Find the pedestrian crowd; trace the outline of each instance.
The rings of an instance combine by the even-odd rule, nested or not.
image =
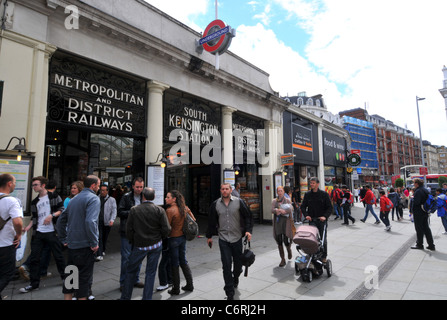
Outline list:
[[[3,173],[0,177],[0,293],[8,285],[15,273],[16,251],[21,244],[22,235],[31,230],[30,253],[27,260],[18,268],[20,275],[30,283],[18,290],[25,294],[38,289],[42,278],[49,275],[48,266],[52,254],[62,283],[63,299],[94,299],[92,288],[95,262],[105,258],[108,238],[116,217],[120,218],[121,257],[119,282],[122,300],[131,300],[134,287],[144,288],[142,299],[151,301],[157,272],[159,277],[158,291],[167,290],[170,295],[179,295],[182,291],[194,291],[193,276],[186,257],[187,240],[182,228],[187,215],[196,220],[183,196],[178,190],[170,190],[165,197],[166,209],[154,204],[155,190],[145,186],[142,177],[134,178],[130,192],[123,193],[120,188],[115,189],[116,198],[112,196],[108,186],[102,183],[97,176],[92,175],[71,184],[69,196],[63,201],[52,182],[41,176],[32,178],[32,189],[37,195],[31,202],[31,221],[24,227],[22,205],[18,199],[12,196],[16,183],[15,176]],[[330,193],[321,190],[318,178],[310,178],[310,188],[301,199],[300,188],[295,188],[293,193],[289,187],[278,186],[271,207],[274,240],[277,244],[280,258],[279,268],[286,265],[286,257],[292,259],[291,245],[297,226],[305,221],[316,226],[322,234],[332,213],[347,226],[357,221],[351,215],[351,208],[355,202],[361,201],[365,207],[365,217],[359,220],[365,223],[369,213],[376,219],[375,224],[384,223],[388,232],[391,228],[389,213],[399,221],[403,219],[403,208],[408,207],[417,235],[417,242],[411,249],[423,249],[423,238],[427,240],[429,250],[436,250],[428,222],[429,216],[424,210],[424,204],[429,196],[421,179],[414,179],[415,188],[402,190],[390,188],[388,192],[367,186],[350,191],[345,185],[335,185]],[[224,290],[228,300],[233,300],[242,270],[243,240],[251,242],[253,230],[253,219],[250,209],[239,195],[239,185],[233,190],[231,184],[223,183],[220,187],[220,197],[211,204],[208,217],[207,244],[212,249],[213,236],[217,236],[223,272]],[[437,211],[447,233],[447,183],[436,191]],[[327,235],[324,239],[322,263],[326,262],[327,252]],[[145,258],[146,264],[144,283],[140,278],[141,267]],[[186,281],[186,286],[180,286],[180,269]],[[375,213],[373,205],[380,210],[379,218]]]

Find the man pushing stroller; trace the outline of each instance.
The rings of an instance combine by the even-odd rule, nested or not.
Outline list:
[[[326,192],[319,189],[319,179],[313,176],[310,180],[310,186],[311,190],[305,193],[304,198],[300,207],[304,217],[307,220],[318,228],[320,235],[323,235],[325,227],[325,225],[327,229],[327,218],[331,215],[333,208],[329,196]],[[327,256],[327,232],[324,238],[322,262],[325,263]]]

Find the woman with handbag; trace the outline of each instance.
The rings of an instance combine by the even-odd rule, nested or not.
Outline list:
[[[279,252],[281,259],[279,266],[282,267],[286,264],[285,260],[285,256],[283,244],[285,245],[288,253],[288,260],[292,259],[291,243],[295,232],[295,229],[293,221],[293,209],[292,205],[291,200],[285,197],[285,192],[283,186],[278,186],[277,191],[278,198],[273,199],[272,203],[273,223],[273,234],[274,238],[277,243]]]
[[[166,211],[169,222],[171,226],[171,232],[168,239],[168,243],[171,260],[171,267],[173,284],[172,289],[168,291],[169,294],[174,295],[180,294],[180,282],[179,265],[181,268],[187,283],[186,286],[181,287],[183,291],[194,291],[192,274],[186,259],[186,238],[183,232],[183,227],[186,214],[188,214],[195,220],[193,214],[185,204],[184,196],[178,190],[174,190],[167,193],[165,200],[168,207]]]

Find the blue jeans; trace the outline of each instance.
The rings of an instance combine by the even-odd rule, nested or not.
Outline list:
[[[367,221],[366,220],[368,216],[368,212],[372,212],[370,213],[375,217],[376,221],[380,221],[376,214],[375,213],[373,209],[373,205],[371,204],[366,204],[365,215],[363,219],[363,220]]]
[[[177,237],[173,237],[168,239],[169,250],[171,261],[170,260],[171,266],[172,267],[177,267],[180,265],[185,265],[188,263],[186,259],[186,238],[183,234],[183,236]]]
[[[168,243],[168,239],[164,239],[163,242],[163,247],[161,255],[161,259],[159,264],[158,271],[159,282],[161,286],[172,284],[171,263],[170,253]]]
[[[124,284],[127,271],[127,267],[132,248],[132,246],[129,242],[129,241],[125,236],[121,236],[121,261],[120,282],[120,286],[123,286]],[[139,276],[141,268],[140,264],[135,283],[139,282]]]
[[[442,215],[441,220],[443,225],[446,232],[447,232],[447,215],[443,216]]]
[[[335,202],[333,208],[334,206],[334,210],[337,217],[343,218],[343,210],[340,204],[339,204]]]
[[[228,297],[234,296],[234,279],[238,279],[238,278],[242,272],[242,267],[241,258],[243,246],[242,243],[242,237],[240,240],[234,243],[227,242],[223,240],[219,239],[219,245],[220,249],[224,280],[225,284],[224,289]]]
[[[130,300],[132,295],[133,288],[140,270],[142,261],[147,258],[146,264],[145,281],[142,300],[152,300],[153,291],[158,263],[159,258],[162,251],[162,247],[159,247],[153,250],[147,251],[140,250],[135,246],[130,253],[129,260],[127,266],[127,272],[125,278],[123,289],[121,297],[122,300]]]

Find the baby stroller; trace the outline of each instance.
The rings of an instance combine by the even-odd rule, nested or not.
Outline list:
[[[331,260],[327,259],[326,262],[322,262],[324,240],[326,236],[327,224],[325,224],[322,240],[321,240],[317,226],[313,226],[309,220],[309,225],[302,225],[298,227],[295,235],[292,241],[297,245],[296,248],[300,256],[297,256],[295,263],[295,268],[296,274],[300,274],[304,282],[311,282],[314,276],[321,276],[323,273],[323,269],[325,269],[329,278],[332,274],[332,265]]]

